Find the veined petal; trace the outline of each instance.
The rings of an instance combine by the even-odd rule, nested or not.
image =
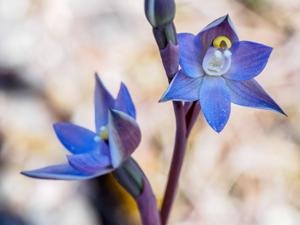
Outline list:
[[[180,101],[195,101],[199,99],[199,91],[203,77],[192,78],[187,76],[180,70],[173,79],[164,95],[161,97],[160,102],[169,101],[167,100]]]
[[[96,130],[98,133],[101,127],[102,126],[106,125],[108,121],[108,112],[109,108],[112,108],[114,104],[114,99],[106,88],[97,74],[96,75],[96,85],[94,98],[95,110],[95,118]]]
[[[63,180],[81,180],[90,179],[94,177],[102,175],[105,172],[109,172],[108,170],[95,173],[86,173],[73,168],[68,164],[58,164],[60,165],[55,165],[29,171],[22,171],[21,174],[34,178],[44,179]]]
[[[286,115],[282,109],[280,107],[264,90],[253,78],[252,80],[242,81],[240,81],[226,80],[227,85],[229,88],[231,97],[231,101],[236,104],[243,106],[253,107],[255,108],[266,109],[278,112],[283,114]]]
[[[206,119],[209,124],[215,131],[220,132],[225,126],[229,118],[231,109],[230,104],[230,95],[224,79],[221,77],[204,76],[202,84],[200,90],[200,104],[204,115]]]
[[[134,119],[126,114],[122,112],[115,110],[110,110],[109,117],[108,127],[109,135],[109,145],[111,157],[112,167],[117,168],[125,160],[130,156],[140,143],[141,139],[141,132],[138,125]]]
[[[236,80],[248,80],[253,78],[263,71],[266,65],[270,55],[272,51],[272,48],[268,46],[257,43],[246,41],[240,41],[242,42],[237,42],[233,44],[232,48],[230,50],[232,54],[231,59],[231,67],[229,70],[224,76],[229,79]]]
[[[121,111],[129,115],[134,118],[136,118],[136,112],[135,107],[129,92],[125,84],[122,82],[120,87],[118,95],[116,100],[114,109]]]
[[[207,48],[210,47],[214,39],[219,36],[225,36],[229,38],[232,43],[236,42],[239,40],[237,35],[233,24],[229,16],[227,15],[220,18],[219,18],[208,25],[196,36],[196,39],[200,39],[203,46],[203,50],[206,51]]]
[[[93,132],[85,128],[76,125],[71,123],[67,123],[61,122],[63,123],[57,123],[53,125],[56,134],[61,143],[65,146],[65,148],[69,150],[71,153],[76,154],[84,153],[92,151],[98,148],[99,144],[95,140],[95,136],[97,135]]]
[[[108,168],[111,164],[111,162],[109,154],[109,150],[107,145],[103,140],[102,142],[101,140],[99,149],[97,149],[91,152],[82,154],[72,155],[67,156],[70,165],[76,169],[83,171],[87,173],[94,173],[102,169]]]
[[[198,77],[205,75],[202,68],[201,55],[204,54],[202,44],[201,46],[200,39],[195,39],[195,35],[188,33],[180,33],[179,35],[178,33],[179,53],[179,63],[182,69],[185,73],[187,76],[195,78]]]

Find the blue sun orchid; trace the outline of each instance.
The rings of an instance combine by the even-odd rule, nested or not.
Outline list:
[[[121,82],[120,90],[115,100],[105,87],[99,77],[96,74],[96,84],[94,100],[95,108],[95,121],[96,127],[95,132],[71,123],[58,123],[54,124],[54,130],[58,138],[65,148],[73,154],[67,156],[68,162],[64,164],[55,165],[35,170],[22,172],[22,174],[35,178],[48,179],[77,180],[83,180],[92,178],[109,173],[119,167],[126,160],[127,160],[140,143],[141,139],[141,132],[135,120],[136,116],[135,108],[130,95],[125,85]]]
[[[182,33],[178,34],[179,51],[179,64],[181,68],[172,81],[160,101],[166,101],[170,100],[179,101],[198,101],[201,107],[203,113],[208,123],[215,131],[220,132],[225,126],[229,118],[231,109],[231,102],[239,105],[276,111],[280,113],[285,114],[281,108],[275,102],[254,79],[265,67],[272,51],[271,47],[258,43],[247,41],[239,41],[239,40],[229,16],[224,16],[212,22],[196,35],[188,33]]]

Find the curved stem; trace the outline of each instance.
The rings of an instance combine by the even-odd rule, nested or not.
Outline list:
[[[166,225],[168,220],[169,216],[175,197],[178,185],[181,169],[183,164],[186,146],[187,140],[186,130],[187,126],[186,125],[184,108],[182,102],[173,102],[173,106],[175,114],[176,122],[176,131],[175,142],[173,151],[173,155],[171,164],[168,177],[168,180],[164,196],[160,215],[161,217],[161,221],[162,225]]]
[[[160,219],[155,196],[154,196],[152,188],[146,176],[141,169],[136,161],[131,157],[126,161],[124,162],[122,166],[117,169],[112,173],[115,178],[119,183],[134,199],[138,207],[142,223],[142,225],[160,225]]]

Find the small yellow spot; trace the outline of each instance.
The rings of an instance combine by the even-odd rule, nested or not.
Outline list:
[[[102,140],[108,140],[108,135],[109,137],[108,130],[107,126],[103,126],[100,128],[100,132],[99,135]]]
[[[216,48],[223,48],[227,49],[231,48],[232,44],[229,38],[225,36],[220,36],[216,37],[213,41],[213,46]]]

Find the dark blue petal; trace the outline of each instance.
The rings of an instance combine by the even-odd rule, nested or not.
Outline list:
[[[139,144],[141,140],[141,132],[138,125],[134,119],[126,114],[122,112],[115,110],[111,110],[109,116],[108,130],[109,132],[109,145],[111,157],[112,166],[115,168],[121,165],[122,162],[124,161],[132,154]]]
[[[234,80],[248,80],[253,78],[259,74],[265,67],[272,51],[272,48],[268,46],[257,43],[246,41],[242,41],[233,44],[232,48],[230,50],[232,53],[231,60],[232,60],[230,69],[225,76],[226,78]]]
[[[99,173],[86,173],[75,169],[68,164],[59,164],[61,165],[56,165],[50,166],[43,168],[38,169],[29,171],[25,171],[21,172],[21,174],[34,178],[44,179],[65,180],[82,180],[89,179],[94,177],[99,176]]]
[[[162,97],[161,96],[160,102],[169,101],[167,100],[180,101],[194,101],[199,99],[199,92],[201,84],[203,77],[192,78],[187,76],[181,71],[179,71],[170,84],[169,87]]]
[[[252,80],[242,81],[238,81],[226,80],[227,85],[229,88],[232,102],[239,105],[257,108],[264,109],[272,110],[283,114],[286,115],[282,109],[280,107],[264,90],[253,78]]]
[[[178,33],[179,53],[179,63],[182,69],[187,76],[195,78],[198,77],[203,76],[204,72],[203,73],[201,58],[201,54],[204,54],[202,45],[201,45],[199,40],[195,40],[195,36],[193,34],[187,33],[180,33],[179,35]]]
[[[211,46],[214,39],[219,36],[224,36],[228,37],[231,41],[233,43],[238,41],[239,40],[234,27],[228,15],[226,15],[214,21],[205,27],[196,37],[196,39],[200,39],[203,46],[204,51]]]
[[[108,146],[107,145],[104,141],[100,141],[100,145],[99,149],[92,151],[88,153],[73,155],[69,155],[68,158],[69,164],[76,169],[83,171],[87,173],[95,173],[100,170],[103,169],[108,168],[111,164],[111,163]]]
[[[200,89],[200,104],[204,115],[206,119],[209,124],[215,131],[220,132],[225,126],[229,118],[231,109],[230,104],[230,95],[224,79],[220,77],[215,77],[205,76],[203,80],[202,85]]]
[[[129,115],[134,118],[136,118],[136,112],[135,107],[129,92],[125,84],[122,82],[120,87],[118,95],[116,100],[114,109],[121,111]]]
[[[69,123],[57,123],[53,125],[55,132],[58,138],[65,147],[67,149],[71,152],[71,153],[76,154],[84,153],[92,151],[98,148],[99,144],[95,140],[95,136],[97,135],[93,132],[85,128]]]
[[[94,100],[95,108],[95,120],[96,128],[97,132],[99,132],[101,127],[106,125],[108,121],[108,110],[114,106],[114,100],[110,93],[109,92],[105,87],[98,75],[96,73],[96,84]]]

